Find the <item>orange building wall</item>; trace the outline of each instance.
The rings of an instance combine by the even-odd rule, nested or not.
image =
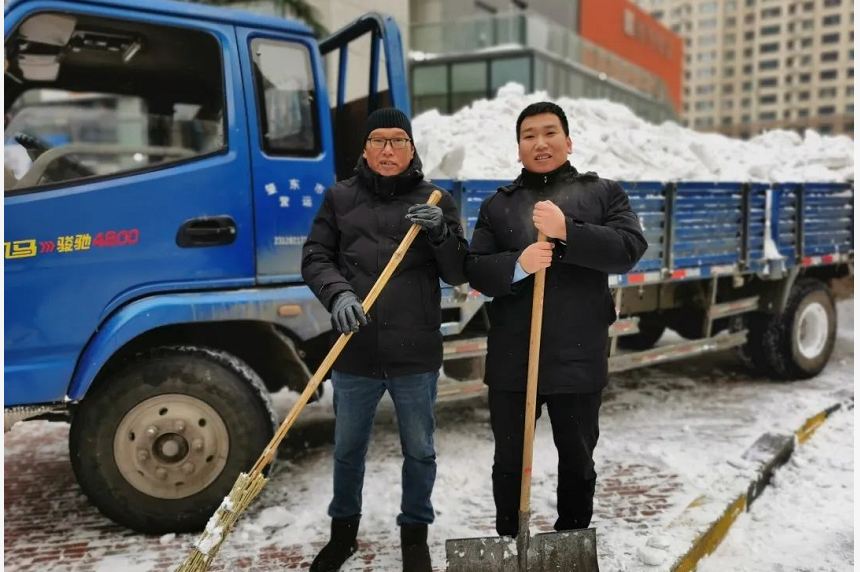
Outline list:
[[[665,81],[676,110],[680,113],[682,105],[683,40],[666,28],[647,13],[627,0],[580,0],[579,35],[660,77]]]

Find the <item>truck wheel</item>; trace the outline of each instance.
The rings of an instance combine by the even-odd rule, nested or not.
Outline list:
[[[250,469],[273,435],[274,419],[267,392],[258,376],[243,363],[225,352],[195,347],[165,347],[142,355],[87,394],[73,417],[70,433],[70,453],[73,470],[82,489],[100,511],[115,522],[144,533],[190,532],[202,529],[232,487],[239,473]]]
[[[747,341],[737,348],[738,356],[745,365],[754,371],[769,377],[777,377],[776,370],[772,362],[768,348],[775,346],[776,326],[776,317],[762,312],[752,312],[732,318],[730,330],[735,331],[747,329]]]
[[[638,316],[640,321],[638,323],[639,333],[627,335],[618,337],[618,346],[624,349],[641,351],[652,348],[662,336],[666,327],[660,315],[656,314],[643,314]]]
[[[804,278],[797,281],[792,288],[784,312],[776,318],[773,327],[776,335],[765,336],[769,360],[772,364],[776,378],[783,380],[808,379],[815,376],[824,368],[832,353],[835,342],[837,322],[835,303],[828,286],[817,279]]]

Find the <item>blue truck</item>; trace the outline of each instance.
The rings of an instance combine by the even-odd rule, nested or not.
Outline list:
[[[350,174],[363,144],[363,124],[370,110],[389,105],[410,109],[400,32],[391,18],[369,13],[319,42],[304,24],[196,4],[154,0],[17,0],[5,6],[4,270],[5,282],[5,426],[32,418],[68,420],[71,465],[84,492],[107,517],[136,530],[152,533],[200,530],[241,472],[252,465],[278,423],[272,412],[270,394],[285,387],[301,391],[330,346],[330,316],[300,279],[301,248],[326,187]],[[853,184],[623,182],[650,242],[648,253],[630,274],[610,277],[620,318],[611,328],[610,367],[613,372],[736,346],[751,365],[777,379],[809,378],[822,370],[833,348],[836,323],[830,280],[853,273]],[[439,396],[449,398],[478,393],[488,324],[484,296],[463,286],[444,288],[445,378]],[[480,201],[504,181],[435,181],[458,200],[470,235]],[[681,343],[657,343],[667,326],[687,339]]]

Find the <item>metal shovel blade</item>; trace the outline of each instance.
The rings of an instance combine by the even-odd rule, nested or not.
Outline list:
[[[596,533],[594,528],[538,534],[531,538],[529,550],[529,559],[528,570],[543,572],[599,572],[596,547]]]
[[[504,537],[493,537],[458,539],[447,540],[446,547],[448,572],[519,572],[519,566],[516,539],[508,536]]]
[[[449,540],[446,544],[448,572],[599,572],[596,548],[596,534],[594,528],[579,530],[538,534],[529,538],[529,543],[526,568],[520,568],[516,539],[509,537],[493,537]]]

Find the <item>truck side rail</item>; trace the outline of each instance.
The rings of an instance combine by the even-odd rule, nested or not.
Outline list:
[[[631,206],[640,218],[649,247],[635,268],[625,275],[609,276],[610,286],[628,286],[672,280],[700,279],[739,272],[771,273],[778,274],[791,267],[836,264],[853,260],[853,183],[785,183],[777,184],[730,182],[620,182],[630,198]],[[449,191],[460,204],[464,228],[469,240],[474,230],[481,202],[509,180],[433,180],[434,184]]]

